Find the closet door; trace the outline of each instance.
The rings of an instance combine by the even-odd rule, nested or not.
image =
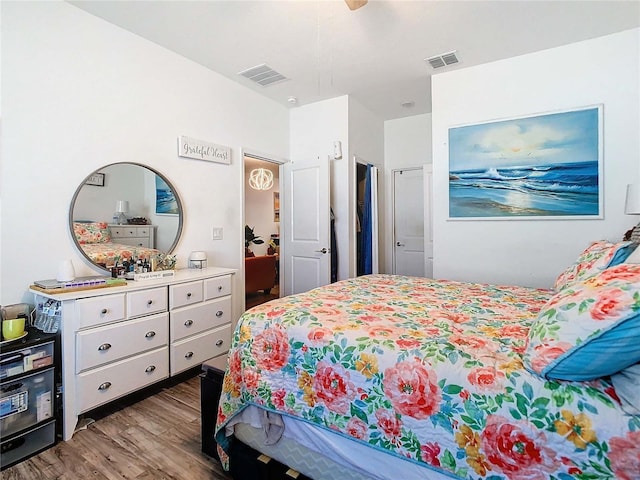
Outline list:
[[[285,254],[281,260],[281,268],[284,275],[283,283],[284,295],[299,293],[330,283],[330,191],[329,160],[319,159],[313,162],[291,164],[287,163],[283,167],[284,174],[281,189],[282,200],[281,207],[281,240]]]
[[[405,275],[425,277],[425,236],[424,195],[423,168],[413,169],[397,170],[393,171],[393,201],[394,227],[393,250],[394,256],[393,273],[400,275]]]

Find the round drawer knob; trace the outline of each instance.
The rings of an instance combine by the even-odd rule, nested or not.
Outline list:
[[[220,311],[220,310],[216,312],[216,317],[220,318],[223,314],[223,311]]]
[[[223,289],[223,287],[222,286],[218,286],[218,290],[220,293]]]
[[[103,391],[104,391],[110,388],[112,384],[110,383],[112,382],[103,382],[98,388],[98,390]]]
[[[108,313],[108,309],[104,308],[103,308],[100,313],[103,315]]]
[[[192,326],[194,322],[192,322],[194,321],[190,319],[186,321],[185,320],[184,324],[187,328],[188,327]]]
[[[225,342],[221,339],[220,339],[216,341],[215,345],[218,347],[219,347]]]
[[[101,344],[98,348],[99,351],[105,351],[111,348],[112,345],[108,343]]]
[[[155,365],[151,365],[149,366],[145,369],[146,374],[147,373],[150,373],[154,371],[156,368],[156,366]]]
[[[185,358],[188,359],[192,358],[194,354],[194,353],[190,351],[185,354]]]
[[[145,334],[146,339],[147,338],[153,338],[156,334],[156,332],[154,331],[150,331]]]
[[[148,300],[147,302],[147,306],[148,304],[149,306],[153,304],[153,300]]]
[[[190,298],[192,295],[191,291],[190,293],[189,291],[186,296],[188,297],[186,298]]]

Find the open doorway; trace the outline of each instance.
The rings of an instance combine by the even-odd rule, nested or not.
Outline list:
[[[356,246],[356,266],[357,276],[375,273],[379,273],[379,248],[378,237],[379,233],[378,192],[378,168],[356,158],[356,210],[355,214]]]
[[[245,308],[247,309],[280,297],[279,275],[280,269],[280,164],[266,159],[244,154],[244,207],[245,229],[245,263],[244,267],[245,289]]]

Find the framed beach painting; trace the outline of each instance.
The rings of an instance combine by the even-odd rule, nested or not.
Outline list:
[[[160,176],[156,175],[155,177],[156,189],[156,214],[163,215],[178,215],[179,213],[178,203],[176,199],[173,191]]]
[[[449,128],[449,220],[510,219],[585,219],[602,218],[603,209],[602,120],[602,104],[578,109],[561,111],[471,125]]]

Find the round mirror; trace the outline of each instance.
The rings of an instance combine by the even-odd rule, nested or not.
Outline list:
[[[132,257],[151,259],[154,255],[171,253],[177,244],[181,235],[183,214],[182,205],[177,192],[168,179],[150,167],[134,163],[116,163],[100,168],[87,177],[74,193],[69,212],[69,221],[72,237],[81,253],[95,266],[108,270],[117,261],[121,262]]]

